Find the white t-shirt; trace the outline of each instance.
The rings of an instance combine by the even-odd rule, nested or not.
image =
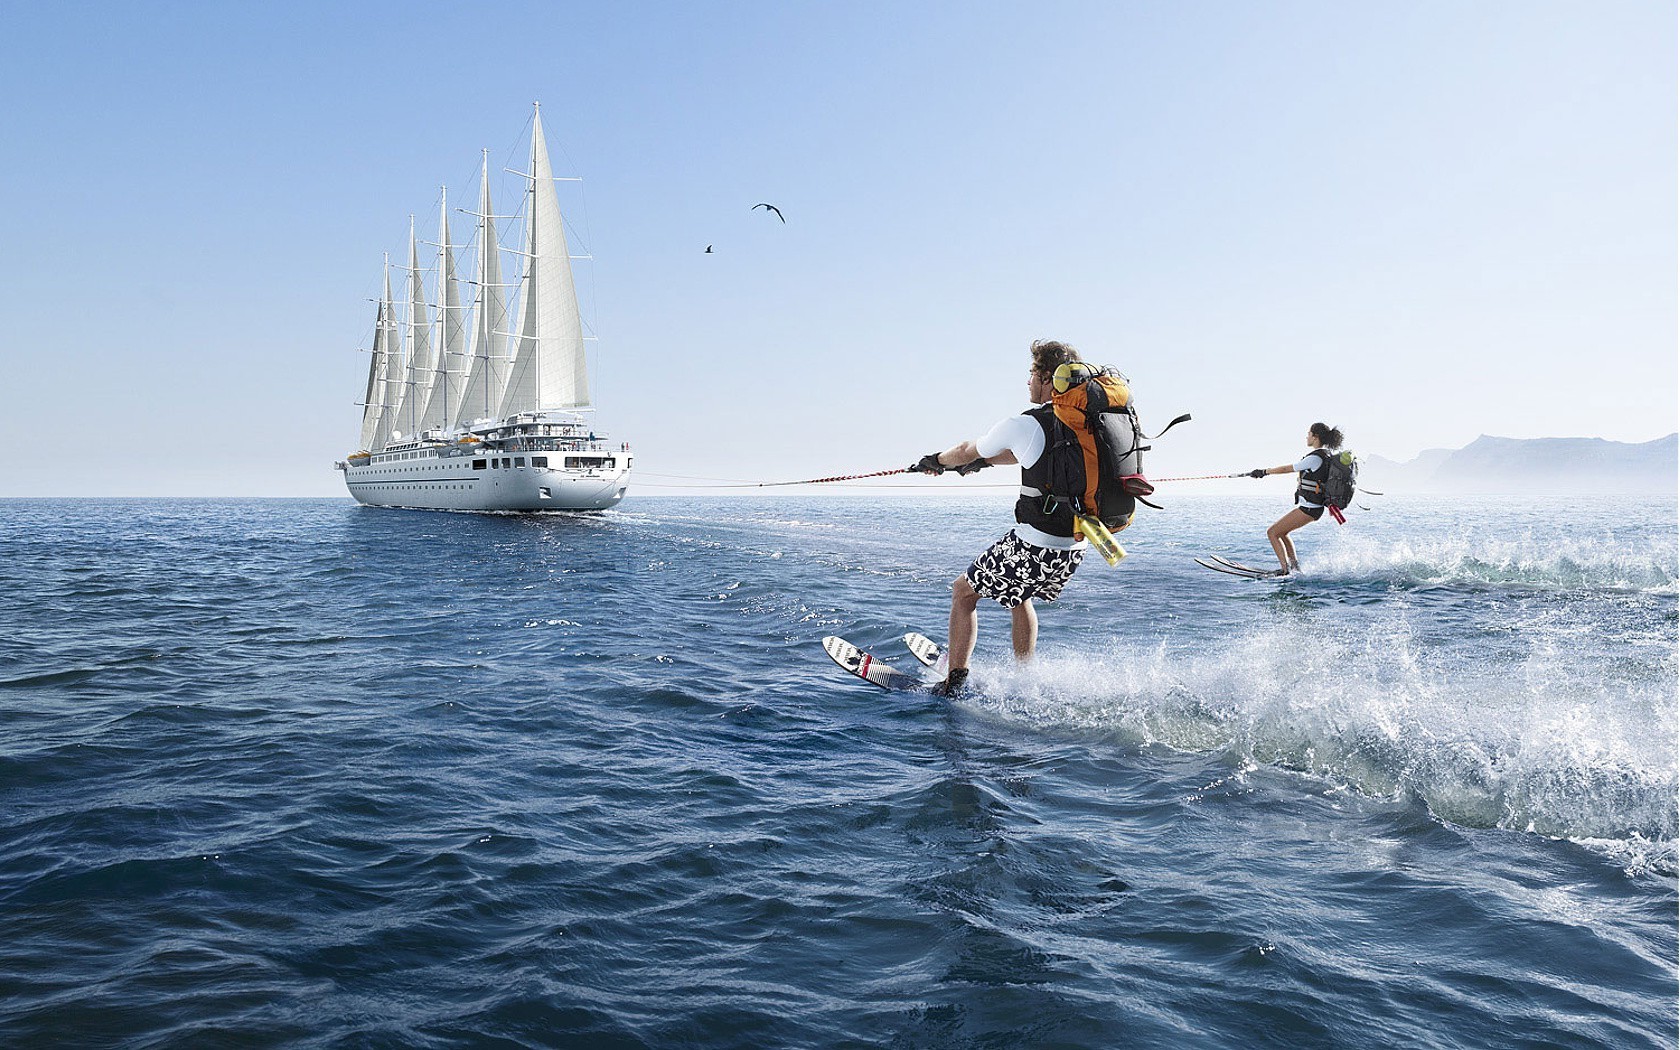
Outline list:
[[[981,457],[988,459],[1006,450],[1013,453],[1021,467],[1032,467],[1043,454],[1045,443],[1044,428],[1032,417],[1022,413],[1002,419],[975,443]],[[1073,549],[1085,546],[1083,537],[1064,537],[1052,535],[1028,525],[1017,523],[1013,531],[1023,541],[1035,546],[1054,549]]]
[[[1022,414],[1018,414],[999,421],[984,435],[975,442],[981,457],[989,459],[1007,449],[1012,452],[1020,465],[1024,467],[1031,467],[1043,453],[1045,441],[1043,427],[1032,417]]]

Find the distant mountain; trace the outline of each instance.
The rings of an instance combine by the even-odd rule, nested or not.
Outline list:
[[[1375,455],[1361,456],[1361,484],[1380,491],[1438,493],[1531,494],[1668,494],[1680,488],[1680,433],[1638,445],[1595,438],[1508,439],[1483,435],[1460,450],[1430,449],[1401,464]]]

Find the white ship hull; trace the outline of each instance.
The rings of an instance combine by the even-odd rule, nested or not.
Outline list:
[[[355,499],[366,505],[402,508],[486,512],[519,512],[605,510],[621,502],[629,486],[632,455],[628,450],[549,451],[536,453],[506,449],[461,450],[459,446],[393,448],[373,455],[361,464],[354,459],[342,465],[348,490]]]

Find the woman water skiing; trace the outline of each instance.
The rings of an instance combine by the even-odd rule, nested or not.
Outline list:
[[[1325,512],[1325,480],[1329,472],[1330,456],[1326,450],[1341,449],[1344,436],[1339,429],[1317,421],[1310,427],[1307,437],[1309,451],[1299,462],[1268,468],[1257,468],[1249,473],[1251,477],[1262,478],[1268,475],[1295,472],[1301,476],[1295,495],[1295,506],[1268,529],[1267,536],[1280,563],[1277,575],[1282,576],[1301,570],[1289,533],[1322,517]]]

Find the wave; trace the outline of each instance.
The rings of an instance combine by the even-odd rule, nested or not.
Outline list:
[[[1592,589],[1680,593],[1680,564],[1671,530],[1661,535],[1647,535],[1634,539],[1605,535],[1573,535],[1550,538],[1531,530],[1516,536],[1465,535],[1392,539],[1373,535],[1343,534],[1336,543],[1313,553],[1306,568],[1313,577],[1375,579],[1403,586],[1434,585],[1517,585],[1537,588]]]
[[[1521,665],[1472,663],[1415,643],[1403,626],[1341,635],[1276,624],[1189,651],[1161,643],[1150,650],[1114,643],[1106,653],[1046,654],[1028,668],[984,666],[989,681],[979,705],[1044,728],[1110,734],[1135,745],[1162,745],[1180,751],[1224,754],[1237,766],[1268,766],[1320,777],[1372,797],[1416,796],[1440,819],[1466,827],[1508,829],[1573,840],[1613,856],[1630,871],[1676,872],[1677,804],[1675,676],[1673,652],[1633,677],[1595,674],[1538,644]]]
[[[96,677],[106,668],[100,667],[77,667],[60,669],[29,674],[18,677],[0,680],[0,688],[36,688],[79,683]]]

